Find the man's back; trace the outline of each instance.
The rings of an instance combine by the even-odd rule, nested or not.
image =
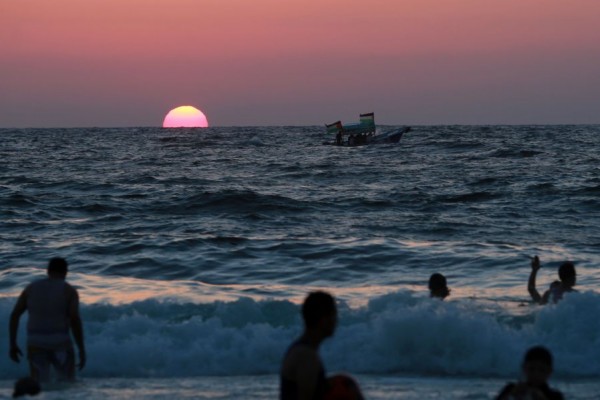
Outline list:
[[[17,338],[20,318],[24,313],[29,312],[27,350],[31,378],[40,381],[47,381],[50,376],[50,367],[54,367],[58,373],[60,379],[75,380],[75,356],[70,334],[71,333],[79,351],[79,370],[86,365],[86,355],[82,323],[79,313],[79,297],[76,289],[64,281],[68,272],[68,264],[64,258],[54,257],[49,261],[47,270],[48,278],[39,280],[32,283],[25,288],[17,300],[10,317],[9,327],[10,347],[9,356],[16,363],[20,362],[23,353],[19,347]]]
[[[29,345],[44,348],[54,349],[67,348],[71,346],[69,331],[70,324],[69,317],[69,308],[75,306],[73,303],[77,301],[77,295],[75,289],[63,280],[59,279],[46,278],[34,282],[27,287],[25,291],[27,299],[27,310],[29,314],[29,318],[27,328]]]

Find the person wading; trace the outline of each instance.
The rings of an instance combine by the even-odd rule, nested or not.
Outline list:
[[[59,257],[50,259],[47,270],[47,278],[37,280],[26,287],[21,294],[11,314],[9,327],[10,333],[10,358],[18,363],[23,354],[17,343],[17,335],[20,318],[26,310],[30,314],[27,326],[27,355],[30,366],[30,374],[33,379],[43,382],[49,380],[51,365],[56,370],[59,380],[75,380],[75,356],[70,331],[79,351],[79,370],[83,369],[86,363],[86,355],[83,331],[79,310],[79,296],[77,290],[65,281],[68,269],[67,261]]]

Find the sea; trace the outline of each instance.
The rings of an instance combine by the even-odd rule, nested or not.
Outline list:
[[[66,258],[71,268],[67,279],[79,290],[89,362],[74,385],[52,384],[45,387],[41,399],[278,399],[278,371],[285,349],[303,330],[298,307],[309,291],[329,290],[338,300],[339,324],[334,336],[323,343],[320,351],[328,373],[345,372],[355,376],[368,399],[492,399],[507,382],[522,380],[520,368],[524,352],[533,345],[544,345],[554,354],[554,373],[550,383],[571,399],[598,399],[600,390],[600,126],[415,126],[398,144],[340,147],[322,144],[331,140],[320,126],[264,127],[223,127],[198,129],[126,128],[38,129],[0,129],[0,321],[0,398],[10,398],[13,381],[29,372],[25,361],[15,365],[8,357],[8,319],[17,297],[28,283],[45,276],[47,261],[56,255]],[[538,254],[542,264],[537,283],[541,293],[557,278],[557,267],[566,260],[576,263],[578,289],[556,305],[532,305],[527,289],[531,257]],[[428,298],[427,280],[434,271],[446,275],[452,294],[444,301]],[[19,345],[25,349],[25,314],[19,329]]]

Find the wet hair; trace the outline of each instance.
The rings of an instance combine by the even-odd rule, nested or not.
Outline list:
[[[302,306],[302,314],[306,327],[315,327],[323,317],[326,317],[336,313],[336,306],[334,298],[328,293],[321,291],[314,292],[311,292],[306,298]]]
[[[37,381],[30,377],[25,377],[19,379],[14,386],[13,398],[21,397],[27,395],[33,396],[38,394],[42,391],[40,385]]]
[[[573,263],[571,262],[564,262],[564,263],[560,265],[558,273],[561,281],[567,280],[572,277],[576,275],[575,267]]]
[[[428,286],[430,290],[433,290],[445,288],[447,286],[447,282],[445,276],[439,273],[435,273],[430,276]]]
[[[47,270],[49,274],[55,274],[66,275],[68,269],[68,265],[66,260],[63,258],[59,257],[55,257],[51,259],[50,259]]]
[[[529,349],[525,355],[524,360],[524,364],[534,361],[539,361],[551,367],[553,366],[553,359],[552,355],[549,350],[542,346],[536,346]]]

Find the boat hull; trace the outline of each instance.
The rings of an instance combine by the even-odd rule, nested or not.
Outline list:
[[[338,144],[335,141],[331,142],[324,142],[323,144],[329,145],[333,145],[351,147],[363,146],[367,145],[386,144],[392,144],[397,143],[402,139],[403,135],[411,130],[411,127],[403,127],[382,134],[373,136],[370,140],[364,143],[352,144],[349,145],[346,139],[342,144]]]

